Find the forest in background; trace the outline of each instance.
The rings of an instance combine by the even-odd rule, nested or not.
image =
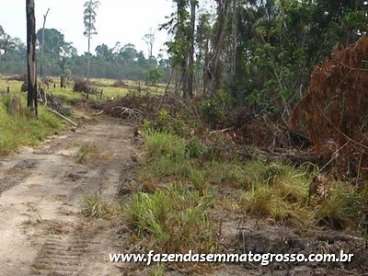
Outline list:
[[[45,30],[39,29],[37,32],[37,53],[39,57],[38,64],[38,71],[43,76],[59,76],[64,75],[70,77],[82,77],[86,75],[88,70],[87,65],[90,60],[90,76],[94,78],[126,79],[135,80],[146,80],[150,78],[150,73],[158,77],[155,78],[162,81],[167,78],[169,65],[168,60],[161,56],[156,57],[137,50],[135,45],[129,43],[123,46],[119,42],[112,48],[105,44],[98,45],[95,49],[94,53],[86,53],[79,55],[76,48],[69,42],[65,41],[64,34],[55,29],[46,29]],[[18,74],[24,74],[26,67],[26,46],[20,39],[12,37],[0,25],[0,73],[7,75]],[[148,42],[154,44],[154,33],[148,33],[141,38]]]
[[[160,29],[170,34],[170,40],[166,43],[168,59],[138,52],[130,44],[113,48],[99,45],[93,55],[89,46],[88,53],[78,56],[69,42],[48,50],[51,41],[36,49],[41,82],[28,75],[35,83],[13,76],[3,79],[0,127],[7,130],[7,140],[0,136],[0,146],[10,152],[22,145],[35,145],[54,131],[58,131],[71,123],[77,136],[79,123],[84,125],[84,116],[91,117],[86,125],[98,128],[107,123],[98,137],[106,141],[77,145],[73,156],[67,157],[90,171],[96,166],[123,171],[116,174],[116,197],[105,196],[103,191],[84,194],[79,212],[91,223],[101,222],[100,232],[114,230],[113,237],[125,251],[143,253],[148,251],[186,253],[190,250],[201,252],[243,253],[253,251],[266,254],[295,253],[338,253],[342,250],[355,254],[351,263],[272,263],[267,268],[258,264],[227,265],[167,263],[144,268],[141,264],[122,265],[119,269],[138,274],[163,275],[172,273],[222,275],[252,273],[256,275],[278,272],[282,275],[306,274],[341,275],[360,275],[367,270],[368,250],[368,127],[366,111],[368,107],[368,1],[338,0],[172,0],[174,11],[164,19]],[[85,4],[85,35],[90,46],[94,33],[99,0],[88,0]],[[12,39],[3,32],[2,39],[0,66],[12,65],[6,59],[23,47],[6,46]],[[127,156],[127,148],[136,150],[129,163],[110,158],[115,152]],[[70,175],[66,183],[72,187],[87,183],[79,173]],[[126,125],[135,125],[130,137],[120,141],[125,131],[108,131]],[[25,98],[18,88],[28,86],[28,95],[34,96],[27,109],[23,108]],[[46,29],[44,38],[59,36],[58,31]],[[104,144],[108,140],[115,141],[108,155]],[[43,79],[52,69],[59,78]],[[53,272],[54,266],[44,268],[41,262],[40,271]],[[27,0],[31,11],[36,1]],[[42,104],[37,118],[37,102]],[[99,79],[105,75],[116,80]],[[38,31],[38,43],[43,40]],[[101,182],[109,178],[102,174]],[[26,131],[31,122],[32,132]],[[19,136],[17,144],[11,142]],[[35,37],[36,31],[28,34]]]

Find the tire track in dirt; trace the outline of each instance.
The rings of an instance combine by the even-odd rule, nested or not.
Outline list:
[[[135,150],[132,144],[133,132],[132,128],[110,118],[101,118],[97,122],[86,125],[75,132],[54,138],[34,150],[25,150],[6,159],[0,166],[0,274],[5,276],[52,275],[120,275],[118,269],[108,262],[107,258],[113,247],[113,241],[110,234],[109,222],[88,220],[80,215],[81,206],[81,200],[84,196],[98,194],[104,199],[111,200],[116,196],[120,188],[122,176],[131,162],[131,157]],[[93,159],[84,164],[78,163],[75,156],[84,144],[92,144],[96,146],[97,155]]]

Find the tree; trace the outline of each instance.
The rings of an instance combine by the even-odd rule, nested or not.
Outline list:
[[[85,29],[84,34],[87,38],[88,42],[88,51],[89,57],[91,54],[91,44],[92,36],[97,34],[97,30],[95,24],[96,22],[97,10],[100,4],[100,1],[96,0],[89,0],[85,2],[84,7],[84,23]],[[89,78],[90,70],[90,58],[88,59],[87,74],[87,78]]]
[[[34,114],[36,116],[38,115],[37,104],[37,81],[36,58],[36,32],[35,7],[34,0],[26,0],[26,8],[27,30],[27,66],[28,88],[28,92],[27,103],[28,107]]]
[[[68,59],[76,55],[77,51],[72,45],[71,43],[65,41],[64,35],[59,31],[55,29],[40,29],[37,33],[37,37],[39,42],[41,46],[41,50],[43,62],[43,71],[47,71],[48,73],[53,74],[62,75],[65,69],[63,64],[66,64],[66,60],[64,62],[63,59]],[[42,47],[42,43],[44,44]]]
[[[144,35],[143,39],[146,44],[148,48],[148,57],[149,59],[153,57],[153,52],[155,40],[155,34],[153,30],[154,29],[150,29],[150,31],[146,34]]]
[[[15,48],[16,45],[14,40],[12,39],[10,35],[7,34],[4,30],[2,26],[0,26],[0,45],[1,55],[4,55],[8,53],[11,49]]]
[[[163,76],[163,72],[158,68],[154,68],[150,70],[149,70],[146,77],[146,81],[152,85],[156,85],[160,80]]]
[[[119,52],[119,56],[122,62],[126,64],[130,64],[134,63],[137,57],[138,52],[137,51],[134,44],[128,43],[121,48]]]
[[[195,40],[195,31],[196,13],[196,9],[198,4],[198,0],[191,0],[190,2],[191,12],[190,17],[191,17],[190,21],[189,32],[189,43],[188,56],[187,67],[188,65],[187,71],[188,75],[186,79],[186,86],[184,90],[184,96],[187,97],[193,97],[193,93],[194,71],[194,62]]]
[[[43,70],[43,65],[45,60],[44,55],[44,51],[45,39],[44,41],[45,35],[45,29],[47,17],[49,13],[50,9],[48,9],[46,13],[43,16],[43,20],[42,35],[42,39],[40,44],[41,48],[41,58],[40,69],[40,73],[41,77],[42,77],[44,73]]]

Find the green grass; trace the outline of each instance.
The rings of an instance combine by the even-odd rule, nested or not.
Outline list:
[[[322,225],[326,225],[339,230],[349,228],[355,228],[361,221],[368,206],[368,189],[360,191],[350,184],[341,182],[335,182],[330,191],[327,199],[322,202],[316,213],[317,221]]]
[[[153,247],[168,252],[184,252],[188,250],[196,250],[200,252],[207,252],[212,250],[214,245],[214,230],[208,218],[208,210],[212,201],[207,197],[201,196],[197,191],[193,191],[178,185],[172,185],[164,189],[156,191],[153,194],[141,193],[136,194],[128,207],[128,212],[131,224],[137,232],[140,237],[144,237],[148,239]]]
[[[0,154],[7,154],[15,150],[21,146],[34,146],[44,139],[48,136],[56,133],[63,128],[64,124],[59,118],[48,112],[42,105],[39,109],[39,118],[35,119],[28,115],[26,111],[22,114],[11,115],[8,111],[8,105],[11,96],[2,96],[0,99]],[[22,97],[22,106],[25,107],[25,101]]]
[[[148,132],[145,136],[145,142],[146,148],[150,158],[157,158],[166,157],[170,159],[175,162],[183,162],[186,158],[185,154],[186,146],[185,140],[175,135],[169,133],[157,132]]]
[[[309,174],[286,164],[276,162],[268,163],[257,161],[250,161],[243,166],[248,179],[247,191],[243,195],[241,199],[241,206],[244,212],[250,216],[266,218],[271,218],[278,222],[286,223],[297,226],[304,226],[313,222],[313,209],[307,206],[309,188],[312,178]]]
[[[208,195],[212,186],[224,187],[228,186],[238,190],[238,194],[242,194],[240,205],[243,211],[253,217],[271,218],[278,222],[301,226],[313,221],[313,214],[307,206],[309,190],[309,186],[312,180],[312,176],[301,169],[297,169],[292,166],[278,162],[247,161],[249,162],[216,160],[204,161],[198,158],[205,150],[198,141],[194,143],[192,138],[189,142],[174,134],[164,132],[146,131],[145,136],[145,145],[148,158],[140,173],[146,181],[157,177],[162,181],[173,181],[183,183],[192,187],[202,196]]]
[[[18,81],[9,81],[2,79],[0,79],[0,92],[6,92],[8,87],[10,88],[10,92],[13,93],[20,93],[21,89],[21,87],[22,83]]]
[[[73,105],[79,102],[83,99],[84,96],[80,93],[73,92],[71,88],[51,88],[49,92],[51,94],[61,99],[64,103],[68,104]]]

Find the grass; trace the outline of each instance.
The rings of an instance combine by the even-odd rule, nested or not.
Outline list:
[[[76,156],[76,159],[77,163],[82,164],[84,164],[88,162],[97,158],[98,154],[97,146],[95,144],[91,143],[87,143],[85,144],[84,144],[80,147],[78,152]]]
[[[151,270],[149,275],[152,276],[164,276],[165,274],[165,266],[161,264],[157,264],[159,265],[155,265]]]
[[[360,191],[353,187],[349,184],[341,182],[335,182],[330,192],[328,198],[320,204],[321,205],[316,214],[319,224],[329,226],[335,229],[355,228],[360,223],[364,215],[364,211],[367,212],[368,202],[368,189]]]
[[[28,115],[26,109],[24,108],[25,104],[25,99],[22,97],[21,107],[23,111],[18,114],[10,115],[8,108],[12,96],[2,96],[0,99],[0,154],[7,154],[15,150],[21,146],[34,146],[44,139],[48,136],[56,133],[63,128],[64,124],[59,118],[48,112],[42,105],[39,109],[39,118],[36,119]]]
[[[285,164],[273,162],[268,164],[260,161],[250,161],[245,164],[245,171],[248,176],[248,190],[242,196],[240,205],[244,212],[251,216],[265,218],[271,218],[277,222],[287,223],[296,226],[304,226],[313,222],[313,213],[311,208],[307,206],[308,193],[311,180],[311,176],[307,173]]]
[[[186,146],[185,140],[175,135],[169,133],[159,132],[148,132],[145,136],[145,141],[146,149],[149,155],[149,158],[157,158],[166,157],[175,162],[183,162],[186,158],[185,154]]]
[[[309,188],[315,175],[302,168],[297,168],[281,162],[267,162],[256,160],[241,162],[237,159],[224,161],[219,158],[203,160],[199,157],[206,153],[206,148],[193,138],[187,140],[175,134],[165,132],[145,131],[145,143],[147,155],[147,161],[140,171],[140,177],[146,182],[152,182],[157,179],[162,183],[169,183],[173,181],[188,186],[203,196],[213,195],[213,191],[211,187],[215,186],[221,189],[226,186],[236,191],[233,198],[238,198],[239,208],[242,213],[255,218],[271,218],[274,222],[299,227],[304,227],[317,223],[338,229],[352,228],[356,229],[362,216],[362,210],[366,208],[362,202],[367,201],[367,192],[365,195],[348,185],[349,189],[340,185],[336,186],[331,190],[328,198],[308,206]]]
[[[143,193],[139,193],[134,196],[128,208],[128,212],[131,224],[136,230],[139,236],[149,238],[153,247],[168,252],[184,252],[190,250],[196,250],[202,252],[209,252],[214,248],[215,244],[213,227],[208,218],[208,210],[211,204],[210,198],[201,196],[198,192],[178,185],[170,185],[169,187],[156,191],[152,194]]]
[[[92,196],[87,196],[83,198],[82,199],[82,207],[81,212],[85,217],[94,218],[102,218],[107,219],[105,218],[110,218],[115,212],[114,208],[100,197],[96,195],[90,195]]]

